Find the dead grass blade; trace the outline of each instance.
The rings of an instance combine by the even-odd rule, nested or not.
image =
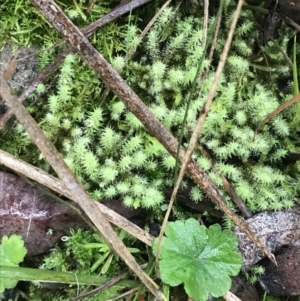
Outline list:
[[[285,109],[290,106],[296,102],[300,100],[300,93],[297,94],[280,106],[275,110],[269,114],[267,116],[258,126],[255,131],[254,138],[254,140],[257,133],[263,125],[269,121],[270,119],[274,117]]]

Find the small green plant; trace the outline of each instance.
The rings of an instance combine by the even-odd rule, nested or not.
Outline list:
[[[277,297],[272,296],[268,296],[267,293],[264,293],[263,300],[261,301],[278,301],[281,300]]]
[[[121,272],[122,270],[118,257],[114,255],[110,248],[98,234],[91,231],[87,231],[80,229],[71,229],[69,235],[62,237],[62,243],[54,248],[45,258],[40,268],[45,269],[51,269],[57,271],[66,271],[87,274],[100,273],[101,275],[112,276]],[[125,231],[121,230],[119,234],[120,239],[124,241],[130,252],[138,254],[140,250],[131,246],[134,241]]]
[[[255,284],[260,276],[263,274],[264,274],[265,270],[263,266],[258,266],[258,265],[250,268],[250,270],[245,273],[245,276],[248,281],[252,284]]]
[[[56,74],[56,84],[47,88],[47,95],[43,95],[47,82],[40,86],[32,97],[38,99],[37,105],[28,108],[43,130],[57,148],[69,166],[92,196],[96,200],[120,198],[125,206],[151,208],[155,213],[165,202],[165,192],[173,183],[172,170],[175,164],[174,158],[145,130],[141,123],[116,96],[108,95],[105,102],[99,102],[106,86],[86,66],[79,57],[72,54],[67,57]],[[294,198],[299,194],[299,165],[288,167],[282,166],[281,161],[289,151],[298,152],[299,148],[295,111],[287,110],[263,128],[253,142],[254,130],[261,121],[289,96],[273,92],[275,82],[291,75],[291,71],[275,44],[271,42],[263,48],[265,55],[255,52],[259,33],[256,29],[252,12],[243,10],[220,85],[203,129],[200,141],[210,154],[219,170],[231,183],[237,193],[252,212],[269,209],[277,210],[292,207]],[[93,45],[108,59],[117,70],[123,70],[122,76],[149,107],[159,120],[178,138],[180,132],[188,95],[197,70],[196,66],[204,50],[202,29],[203,19],[196,16],[189,16],[172,7],[165,9],[146,36],[144,41],[138,45],[140,28],[133,24],[127,26],[110,23],[92,38]],[[196,300],[206,300],[208,295],[221,296],[230,288],[230,276],[238,274],[241,264],[241,257],[234,250],[238,243],[233,235],[216,225],[206,228],[190,218],[185,222],[179,221],[169,224],[163,241],[160,264],[161,278],[166,284],[175,285],[183,283],[188,294]],[[44,261],[43,268],[87,274],[95,272],[114,274],[121,271],[117,257],[113,257],[107,245],[81,230],[71,234],[65,244],[66,249],[57,247]],[[0,24],[3,29],[1,48],[9,38],[20,44],[35,45],[44,50],[62,39],[51,29],[27,2],[20,0],[15,3],[5,0],[0,9],[4,17]],[[233,12],[228,7],[228,13],[221,26],[214,56],[211,61],[205,56],[187,120],[189,126],[193,127],[205,100],[213,79],[215,62],[223,48]],[[1,146],[5,150],[49,172],[50,167],[42,158],[21,126],[17,125],[7,135]],[[64,5],[64,9],[75,23],[81,28],[105,13],[110,5],[110,0],[94,6],[91,14],[83,15],[89,1],[81,0],[73,6]],[[222,180],[211,167],[211,162],[196,151],[193,158],[222,190]],[[57,50],[51,49],[40,53],[40,70],[55,58]],[[291,29],[281,28],[281,39],[278,43],[288,54],[288,43],[291,36]],[[190,195],[192,200],[201,201],[205,194],[197,187],[192,187]],[[137,50],[131,61],[126,61],[124,51],[132,47]],[[185,128],[183,145],[189,140],[190,132]],[[229,206],[235,209],[228,196],[222,191]],[[173,218],[182,214],[175,207]],[[76,289],[68,295],[77,295]],[[270,64],[263,63],[266,56]],[[269,83],[270,71],[273,81]],[[214,21],[211,15],[209,26]]]
[[[196,301],[206,301],[210,293],[214,297],[224,296],[231,286],[231,280],[229,276],[234,276],[238,274],[242,264],[242,256],[234,250],[238,244],[237,238],[229,231],[222,231],[221,227],[217,224],[213,225],[208,228],[199,224],[197,220],[191,218],[185,221],[178,221],[168,223],[162,243],[160,255],[159,267],[161,280],[166,283],[172,286],[176,286],[182,283],[188,295]],[[158,238],[153,245],[153,250],[154,256],[157,252]]]
[[[47,235],[52,236],[53,234],[53,229],[49,228],[47,231]]]
[[[24,246],[24,242],[20,236],[14,234],[9,237],[5,236],[2,237],[2,243],[0,246],[0,266],[13,267],[18,267],[21,262],[23,261],[25,256],[27,252],[26,248]],[[0,280],[0,293],[4,291],[5,289],[10,288],[14,288],[19,280],[9,278],[5,278]]]
[[[106,274],[110,267],[113,259],[114,254],[110,248],[106,243],[103,243],[99,236],[95,234],[94,236],[95,238],[98,242],[94,243],[88,243],[83,245],[84,248],[89,249],[98,249],[100,254],[99,258],[94,262],[90,269],[92,273],[93,272],[98,269],[101,264],[104,263],[101,269],[100,274]],[[126,236],[126,232],[123,230],[121,230],[119,236],[119,237],[122,241]],[[135,248],[128,248],[128,250],[132,253],[139,253],[140,251],[139,249]]]
[[[0,248],[0,301],[1,299],[1,293],[6,289],[15,287],[19,281],[31,281],[30,292],[41,297],[37,299],[30,294],[30,300],[61,300],[61,301],[70,299],[62,297],[59,292],[50,292],[44,295],[38,283],[43,282],[47,282],[68,283],[71,287],[67,292],[70,297],[76,296],[78,284],[82,287],[88,285],[97,286],[102,285],[111,279],[105,276],[92,274],[88,269],[81,268],[83,265],[88,266],[92,261],[94,257],[88,261],[77,263],[77,270],[73,273],[70,271],[78,258],[85,259],[94,254],[85,249],[83,246],[79,247],[79,242],[77,239],[87,235],[89,240],[93,234],[89,235],[85,232],[79,230],[73,232],[70,237],[69,248],[64,255],[63,252],[55,252],[56,256],[50,256],[45,259],[45,263],[41,267],[41,269],[27,268],[18,266],[23,261],[27,251],[24,246],[24,242],[21,236],[14,234],[9,237],[3,236]],[[115,285],[106,290],[97,296],[98,300],[104,300],[118,295],[120,290],[136,287],[139,283],[134,280],[125,279],[120,281]],[[71,252],[76,252],[75,260],[72,261]],[[138,251],[136,248],[131,251]],[[87,253],[85,258],[83,253]],[[74,238],[77,242],[77,245],[74,241]]]

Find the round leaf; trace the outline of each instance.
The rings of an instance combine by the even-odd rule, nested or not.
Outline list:
[[[0,261],[2,265],[9,266],[18,266],[20,262],[22,262],[27,252],[26,248],[24,246],[24,242],[21,236],[19,235],[14,234],[9,237],[3,235],[2,239],[2,243],[0,246]]]
[[[178,221],[168,223],[165,234],[163,238],[160,256],[160,275],[162,280],[169,285],[174,286],[184,283],[185,289],[188,295],[196,301],[206,301],[209,293],[215,297],[223,296],[231,287],[231,280],[229,276],[237,275],[242,265],[242,258],[240,254],[235,251],[237,244],[237,238],[229,231],[223,231],[219,225],[214,225],[207,229],[205,226],[201,226],[197,220],[191,218],[185,221]],[[153,246],[153,253],[156,255],[158,239],[156,239]]]

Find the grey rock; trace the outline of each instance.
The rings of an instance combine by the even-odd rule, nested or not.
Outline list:
[[[8,81],[10,87],[18,91],[22,91],[29,84],[34,80],[37,75],[38,69],[38,60],[35,47],[28,47],[22,46],[18,47],[14,53],[14,47],[12,43],[8,43],[3,49],[0,53],[0,59],[1,63],[0,68],[1,75],[6,69],[12,58],[14,58],[17,62],[16,68],[11,77]]]
[[[31,47],[19,46],[15,51],[13,43],[8,43],[3,49],[0,53],[0,74],[3,74],[8,67],[12,59],[14,59],[17,61],[17,65],[15,69],[12,73],[8,81],[11,88],[21,93],[25,87],[26,87],[34,80],[38,73],[38,59],[35,47]],[[4,102],[0,97],[0,116],[5,113],[6,107]]]
[[[300,205],[296,205],[290,210],[271,212],[267,211],[258,214],[246,220],[247,223],[251,229],[257,236],[267,247],[271,253],[279,251],[284,246],[300,246]],[[243,255],[243,270],[247,271],[252,266],[265,257],[265,254],[252,243],[249,239],[239,228],[235,227],[233,232],[237,235],[239,242],[238,251]]]

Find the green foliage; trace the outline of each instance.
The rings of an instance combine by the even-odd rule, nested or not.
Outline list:
[[[68,289],[68,295],[62,292],[62,290],[56,289],[45,289],[32,285],[31,286],[28,295],[31,301],[68,301],[72,298],[75,298],[78,294],[78,287],[74,286]],[[124,286],[117,284],[103,291],[92,296],[87,297],[82,299],[84,301],[103,301],[107,300],[112,299],[118,296],[124,287]]]
[[[101,264],[104,263],[100,273],[102,274],[106,274],[110,267],[113,259],[113,254],[111,250],[107,244],[102,242],[102,241],[98,236],[94,235],[94,238],[99,242],[95,243],[87,243],[82,246],[86,249],[98,249],[101,255],[93,264],[91,268],[91,272],[93,272],[97,269],[98,269]],[[125,231],[121,229],[119,236],[119,237],[122,241],[127,236]],[[132,253],[139,253],[140,251],[139,249],[135,248],[128,248],[128,250]]]
[[[85,231],[81,229],[71,230],[68,236],[62,238],[64,244],[59,247],[57,245],[44,259],[43,264],[39,267],[42,269],[50,269],[55,271],[72,272],[78,274],[99,275],[113,276],[117,275],[121,272],[123,267],[118,257],[113,254],[102,238],[90,231]],[[120,291],[126,287],[126,281],[122,284],[118,284],[94,296],[85,300],[105,300],[114,296],[118,295]],[[47,297],[44,297],[43,300],[60,300],[64,301],[76,296],[78,294],[76,286],[66,289],[64,294],[52,292],[47,292]],[[133,241],[124,231],[120,231],[119,236],[129,247],[130,252],[135,253],[139,253],[139,249],[130,247]],[[41,290],[33,286],[31,287],[32,295],[36,298],[41,295]],[[81,290],[85,288],[85,286],[80,286]]]
[[[0,3],[0,15],[3,16],[0,21],[0,49],[9,41],[15,42],[15,48],[19,45],[31,46],[32,45],[40,49],[48,49],[39,53],[40,59],[40,68],[42,69],[46,66],[54,59],[56,51],[51,47],[62,40],[60,36],[38,12],[30,2],[25,0],[11,1],[5,0]],[[89,0],[80,0],[78,1],[63,1],[58,3],[71,19],[75,25],[81,28],[95,21],[109,12],[110,8],[110,1],[103,1],[94,4],[93,9],[90,13],[85,13],[90,4]],[[123,37],[122,28],[114,23],[109,23],[102,29],[98,30],[92,39],[93,45],[98,48],[105,57],[111,57],[113,49],[117,51],[124,49],[121,39]]]
[[[168,223],[162,243],[159,265],[161,279],[166,283],[172,286],[176,286],[183,283],[187,293],[193,300],[202,301],[206,301],[209,293],[215,297],[223,296],[231,287],[231,281],[229,276],[233,276],[237,275],[241,267],[242,261],[241,255],[235,251],[238,243],[236,237],[229,231],[222,231],[220,226],[216,224],[207,228],[204,226],[200,226],[198,221],[194,219],[187,219],[189,220],[172,222]],[[158,239],[156,239],[153,245],[153,254],[156,254],[157,250]]]
[[[51,251],[51,253],[45,258],[43,263],[39,268],[48,269],[52,269],[56,271],[73,271],[77,273],[85,273],[90,274],[94,272],[99,272],[102,268],[106,253],[110,254],[110,251],[108,247],[104,248],[105,244],[99,236],[89,231],[85,231],[80,229],[74,230],[71,229],[69,236],[64,237],[64,243],[62,247],[57,247]],[[110,265],[109,275],[113,275],[117,268],[118,258],[114,258]],[[98,262],[97,266],[94,264],[101,259],[103,259],[101,263]]]
[[[280,301],[280,298],[279,297],[269,296],[268,296],[265,292],[262,300],[265,301]]]
[[[31,4],[29,1],[24,0],[20,0],[12,2],[8,0],[3,0],[5,1],[1,1],[0,8],[0,13],[2,17],[0,21],[0,49],[2,49],[5,44],[12,40],[14,42],[18,44],[27,46],[33,44],[38,44],[45,43],[45,36],[47,36],[47,40],[57,40],[58,34],[54,31],[49,29],[49,27],[37,11]]]
[[[2,238],[2,243],[0,246],[0,267],[3,266],[7,266],[18,267],[21,262],[23,261],[25,256],[27,252],[26,248],[24,246],[24,242],[21,236],[13,234],[9,237],[8,238],[5,234]],[[3,279],[1,279],[0,284],[0,293],[4,291],[4,289],[10,288],[14,288],[16,285],[18,281],[13,279],[7,278]]]
[[[257,265],[252,267],[251,266],[250,270],[245,273],[245,276],[248,281],[252,284],[255,284],[260,276],[264,274],[265,270],[263,266],[259,266]]]
[[[27,252],[26,248],[24,246],[24,242],[21,236],[13,234],[8,238],[5,234],[2,238],[2,243],[0,249],[1,253],[1,264],[5,265],[6,266],[17,266],[23,261],[25,256]]]
[[[268,67],[264,72],[252,68],[254,61],[261,59],[251,53],[255,47],[256,40],[247,34],[254,27],[251,12],[243,11],[242,17],[224,75],[216,97],[207,118],[202,132],[201,141],[212,156],[222,174],[227,177],[235,189],[245,202],[251,211],[256,211],[268,209],[278,210],[292,206],[292,199],[298,192],[298,177],[284,169],[280,162],[287,152],[291,150],[293,136],[296,132],[296,128],[292,129],[291,124],[295,118],[294,112],[289,112],[272,120],[270,124],[254,139],[254,130],[259,122],[289,96],[279,99],[272,89],[272,82],[261,82],[268,76]],[[183,18],[178,17],[176,25],[171,22],[177,18],[170,14],[171,8],[164,13],[169,17],[169,24],[166,29],[162,21],[166,15],[162,15],[147,36],[147,42],[144,46],[146,54],[137,61],[128,62],[127,71],[130,82],[139,94],[143,95],[142,99],[147,103],[159,120],[178,137],[179,129],[184,114],[186,99],[202,49],[201,36],[199,31],[201,20],[193,17]],[[212,80],[213,72],[209,71],[207,77],[197,84],[196,90],[188,117],[188,124],[193,125],[198,112],[202,106]],[[211,170],[210,163],[197,153],[196,160],[222,189],[222,180]],[[222,50],[227,32],[225,29],[218,40],[217,53]],[[288,69],[281,68],[274,78],[286,76]],[[276,57],[276,65],[286,65],[282,56]],[[266,53],[277,52],[271,44],[266,47]],[[281,42],[281,47],[287,48],[286,35]],[[164,156],[163,163],[163,168],[171,168]],[[191,195],[194,200],[200,200],[193,189]],[[165,39],[165,31],[169,34],[166,44]],[[209,65],[206,61],[203,66],[203,71]],[[292,33],[288,31],[285,35]],[[159,40],[163,35],[164,39]]]

